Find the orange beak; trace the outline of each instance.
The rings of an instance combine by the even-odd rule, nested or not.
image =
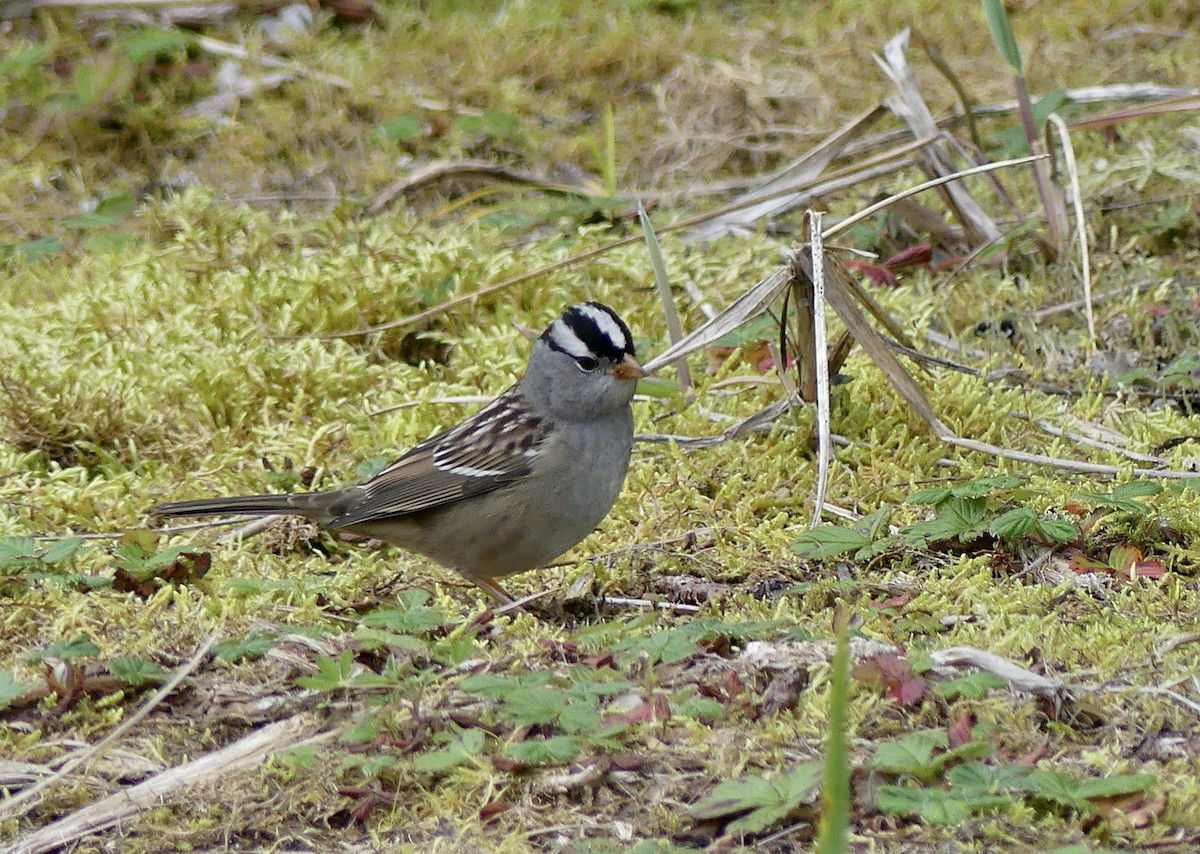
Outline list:
[[[648,372],[643,368],[635,357],[630,354],[626,354],[621,362],[614,366],[611,371],[612,376],[625,380],[636,380],[648,376]]]

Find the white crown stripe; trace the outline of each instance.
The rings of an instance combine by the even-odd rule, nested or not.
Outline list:
[[[586,303],[575,306],[578,312],[592,321],[599,331],[609,338],[615,349],[619,351],[624,351],[628,345],[624,331],[608,311]]]
[[[551,325],[550,336],[555,344],[562,350],[573,357],[580,358],[592,355],[591,351],[583,341],[561,319],[556,321]]]

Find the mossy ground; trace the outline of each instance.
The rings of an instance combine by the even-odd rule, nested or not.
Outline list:
[[[668,344],[646,248],[637,243],[464,305],[418,327],[344,339],[317,337],[384,323],[629,234],[636,224],[599,204],[486,184],[438,185],[369,218],[360,209],[401,173],[434,158],[485,158],[537,171],[605,173],[604,109],[615,107],[615,187],[662,200],[651,214],[660,225],[716,202],[692,190],[773,170],[887,92],[869,55],[902,26],[913,25],[943,53],[980,103],[1009,100],[1009,81],[975,9],[958,15],[939,3],[825,4],[378,4],[373,21],[341,24],[324,13],[286,48],[300,66],[341,76],[348,89],[304,76],[244,100],[216,124],[184,112],[216,91],[216,58],[183,43],[141,56],[142,27],[43,11],[0,32],[6,113],[0,119],[0,313],[0,537],[144,531],[149,507],[168,499],[262,491],[300,478],[324,487],[356,480],[371,460],[401,451],[474,408],[445,398],[495,395],[519,375],[527,346],[512,325],[542,327],[568,302],[591,297],[619,307],[648,354]],[[113,590],[114,547],[102,540],[68,568],[0,578],[0,669],[28,687],[45,680],[34,653],[86,634],[98,665],[128,654],[173,670],[209,635],[230,641],[267,631],[269,653],[213,662],[100,760],[72,776],[26,817],[0,825],[5,839],[49,822],[123,784],[228,744],[265,720],[245,713],[245,698],[277,697],[276,716],[314,707],[353,735],[199,788],[76,850],[555,850],[589,840],[705,845],[718,831],[688,818],[687,807],[724,779],[779,770],[820,755],[826,732],[823,667],[783,711],[761,712],[772,677],[737,658],[743,643],[830,637],[834,606],[849,603],[858,633],[923,654],[953,646],[976,646],[1081,687],[1064,713],[1015,692],[902,706],[868,685],[856,688],[849,716],[860,850],[1047,850],[1067,843],[1194,850],[1200,825],[1195,708],[1137,688],[1168,688],[1196,702],[1197,645],[1160,646],[1196,630],[1200,615],[1199,492],[1181,487],[1152,497],[1148,517],[1113,514],[1090,533],[1095,547],[1132,544],[1167,567],[1163,579],[1110,584],[1102,594],[1036,580],[998,550],[892,552],[867,563],[799,561],[790,548],[812,515],[811,411],[783,416],[771,432],[687,453],[672,445],[639,445],[622,500],[599,530],[552,568],[510,580],[517,595],[549,588],[552,602],[590,572],[589,593],[658,598],[657,577],[685,575],[726,583],[729,591],[690,616],[574,606],[558,617],[511,616],[472,624],[487,604],[471,586],[406,553],[345,544],[292,528],[221,546],[206,532],[158,540],[213,552],[211,571],[144,595]],[[1200,433],[1184,402],[1136,395],[1087,369],[1085,327],[1077,311],[1036,323],[1033,311],[1079,295],[1070,260],[1047,269],[1028,243],[1014,240],[1005,265],[911,274],[877,297],[917,338],[931,324],[992,355],[980,367],[1018,366],[1075,394],[1057,395],[935,369],[921,380],[938,414],[960,434],[1027,451],[1126,465],[1128,459],[1049,436],[1034,421],[1072,415],[1121,431],[1139,451]],[[1151,373],[1196,347],[1196,123],[1187,115],[1125,123],[1114,138],[1076,134],[1099,290],[1149,285],[1099,306],[1100,347]],[[1170,800],[1148,827],[1133,829],[1026,802],[946,826],[887,819],[873,809],[871,759],[880,743],[923,729],[944,729],[968,714],[991,735],[997,761],[1038,754],[1039,766],[1085,778],[1149,771]],[[919,520],[925,508],[900,503],[917,488],[1005,472],[1023,478],[1036,511],[1060,512],[1081,489],[1107,493],[1113,484],[955,451],[937,443],[865,357],[854,354],[834,395],[833,429],[843,436],[827,500],[864,514],[894,503],[896,526]],[[1128,82],[1195,83],[1200,42],[1188,3],[1112,3],[1012,10],[1035,91]],[[70,741],[97,742],[146,696],[126,689],[8,712],[0,757],[52,765]],[[636,404],[639,431],[710,436],[779,396],[772,374],[735,359],[701,381],[700,406],[665,397]],[[612,681],[641,701],[607,743],[502,698],[461,688],[479,673],[547,680],[558,692]],[[777,266],[789,235],[763,233],[702,246],[663,236],[667,270],[723,306]],[[595,783],[555,787],[555,762],[511,765],[510,747],[566,734],[577,739],[577,763],[614,762]],[[387,684],[306,691],[296,683],[345,651]],[[268,51],[256,15],[209,23],[204,34]],[[471,719],[493,731],[480,751],[442,769],[422,761],[472,732]],[[911,173],[825,201],[834,217],[921,178]],[[948,85],[914,57],[935,110],[954,106]],[[1022,333],[1015,344],[973,330],[1007,317]],[[802,828],[760,846],[801,851],[811,831]],[[361,623],[398,600],[420,616]],[[1163,453],[1176,469],[1196,456],[1186,441]],[[379,131],[405,115],[418,118],[412,136]],[[689,329],[704,317],[681,291],[677,300]],[[1007,176],[1028,211],[1032,188]],[[887,244],[883,225],[865,237]]]

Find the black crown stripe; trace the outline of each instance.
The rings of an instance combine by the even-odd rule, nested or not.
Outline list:
[[[563,316],[564,322],[584,343],[595,356],[619,362],[627,354],[633,354],[633,346],[630,332],[622,320],[609,307],[591,301],[588,305],[609,315],[614,321],[621,332],[624,340],[619,342],[613,340],[608,333],[601,329],[592,318],[575,307],[568,309]]]

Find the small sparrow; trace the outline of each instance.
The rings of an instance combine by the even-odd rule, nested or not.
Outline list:
[[[365,483],[329,492],[209,498],[158,505],[151,513],[158,516],[192,516],[222,514],[291,514],[314,519],[326,528],[364,534],[424,555],[462,575],[504,604],[514,601],[494,579],[545,565],[587,536],[609,512],[621,490],[631,455],[633,427],[631,404],[638,379],[648,375],[637,360],[630,330],[614,310],[595,301],[569,306],[534,342],[524,375],[513,386],[468,419],[415,446]]]

